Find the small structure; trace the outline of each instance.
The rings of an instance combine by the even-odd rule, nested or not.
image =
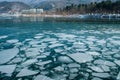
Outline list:
[[[29,13],[34,13],[32,14],[36,13],[36,9],[31,9],[30,8]]]
[[[42,9],[36,9],[36,13],[40,13],[40,14],[44,12],[44,10]]]
[[[27,10],[22,10],[22,13],[25,14],[40,14],[44,12],[44,10],[42,9],[31,9]]]

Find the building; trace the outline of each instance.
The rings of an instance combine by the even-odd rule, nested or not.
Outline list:
[[[40,14],[44,12],[44,10],[42,9],[30,9],[26,10],[22,10],[22,13],[25,14]]]
[[[36,13],[40,13],[40,14],[44,12],[44,10],[42,9],[36,9]]]

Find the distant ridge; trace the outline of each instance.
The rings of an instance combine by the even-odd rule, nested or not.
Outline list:
[[[16,2],[17,1],[17,2],[22,2],[34,6],[40,4],[44,2],[44,3],[48,3],[49,2],[49,3],[56,2],[58,4],[60,2],[60,3],[63,2],[67,4],[80,4],[80,3],[84,3],[84,4],[91,3],[91,2],[101,2],[101,1],[106,1],[106,0],[0,0],[0,1],[9,1],[9,2],[13,2],[14,1]],[[117,1],[117,0],[111,0],[111,1]],[[58,3],[57,2],[58,2]],[[62,6],[62,5],[61,5]]]
[[[45,10],[58,9],[63,8],[69,5],[73,4],[77,5],[75,4],[87,4],[92,2],[96,2],[107,1],[105,0],[0,0],[0,1],[4,1],[5,2],[0,2],[0,13],[3,12],[7,12],[17,10],[19,11],[23,9],[28,9],[32,7],[33,8],[41,8]],[[118,1],[116,0],[110,0],[113,1]],[[6,2],[7,1],[9,2]]]
[[[22,2],[12,2],[2,1],[4,2],[0,2],[0,13],[6,13],[11,12],[9,11],[16,12],[17,11],[18,12],[24,9],[27,9],[32,8],[30,6]]]

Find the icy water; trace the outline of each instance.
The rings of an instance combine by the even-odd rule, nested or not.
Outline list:
[[[103,21],[99,22],[93,21],[95,22],[81,21],[65,21],[67,20],[61,21],[52,19],[46,20],[45,20],[41,18],[23,18],[25,19],[1,20],[0,21],[0,80],[120,80],[120,23],[112,22],[106,22],[108,21],[102,22]]]

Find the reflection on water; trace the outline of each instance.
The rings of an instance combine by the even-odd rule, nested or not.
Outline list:
[[[50,21],[57,22],[55,21],[60,22],[98,22],[107,23],[105,22],[109,23],[113,22],[111,23],[120,23],[120,19],[103,19],[91,18],[83,19],[79,18],[65,17],[58,18],[56,17],[38,17],[32,16],[34,17],[14,17],[8,18],[10,17],[6,18],[7,17],[3,18],[1,16],[0,21],[3,21],[1,22],[8,20],[6,21],[20,22],[24,22],[28,21],[32,22],[35,21],[33,22],[38,21]]]
[[[54,18],[54,19],[48,18],[50,19],[33,17],[32,18],[28,17],[30,18],[17,18],[10,20],[1,20],[0,23],[0,80],[25,80],[23,79],[30,80],[43,80],[41,79],[50,80],[119,80],[120,78],[119,65],[120,67],[120,53],[119,55],[120,49],[120,24],[115,22],[112,23],[111,21],[105,22],[101,21],[96,22],[90,21],[92,22],[86,21],[70,21],[65,19],[65,22],[63,19],[62,21]]]

